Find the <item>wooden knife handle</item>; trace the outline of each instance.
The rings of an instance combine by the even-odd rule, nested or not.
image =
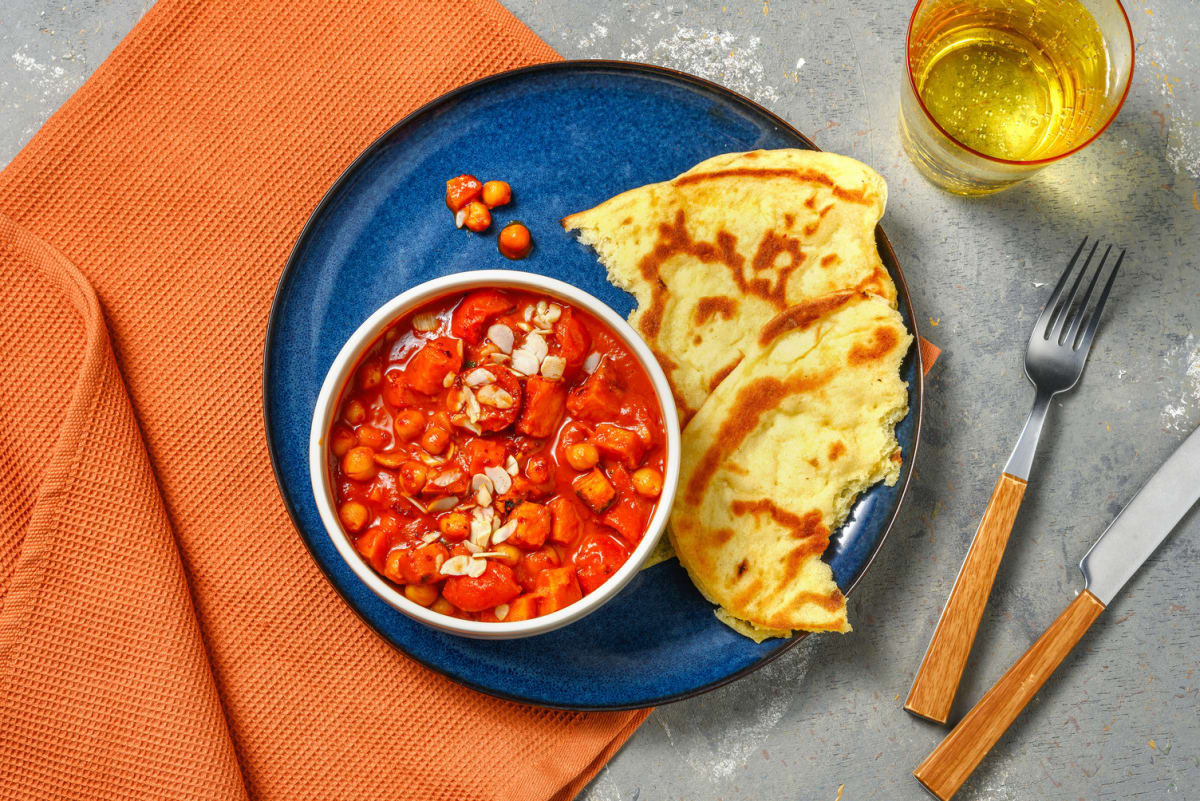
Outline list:
[[[956,792],[1105,608],[1104,603],[1085,589],[1024,654],[978,702],[914,772],[914,776],[937,798],[947,801]]]
[[[912,713],[940,723],[946,722],[1018,511],[1026,488],[1026,481],[1003,472],[996,485],[919,669],[904,708]]]

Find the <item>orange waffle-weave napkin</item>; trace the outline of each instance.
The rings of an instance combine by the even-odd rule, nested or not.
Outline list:
[[[259,392],[263,336],[272,292],[291,245],[320,196],[355,155],[402,115],[455,86],[496,71],[556,58],[554,52],[492,0],[366,2],[162,0],[0,176],[0,797],[107,799],[565,799],[573,796],[644,718],[645,713],[569,714],[497,701],[457,686],[399,655],[361,624],[327,585],[295,535],[275,488],[265,446]]]

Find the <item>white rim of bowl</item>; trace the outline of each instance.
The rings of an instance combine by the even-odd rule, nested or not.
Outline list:
[[[636,575],[664,533],[677,488],[680,465],[680,437],[679,422],[670,387],[663,370],[645,342],[629,324],[598,298],[565,282],[537,274],[513,270],[476,270],[440,277],[421,283],[386,302],[360,325],[337,354],[326,375],[315,406],[309,444],[309,471],[314,497],[325,530],[344,561],[364,584],[396,610],[438,630],[479,639],[514,639],[548,632],[586,616],[616,595]],[[643,537],[624,564],[595,591],[554,613],[524,621],[491,623],[449,617],[412,602],[374,570],[358,552],[341,525],[334,506],[325,441],[343,387],[363,352],[390,324],[416,306],[446,295],[487,287],[514,288],[546,294],[582,308],[603,321],[632,352],[650,377],[666,429],[666,452],[663,491]]]

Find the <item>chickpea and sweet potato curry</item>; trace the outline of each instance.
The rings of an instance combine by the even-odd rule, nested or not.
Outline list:
[[[649,376],[619,338],[594,316],[555,299],[517,290],[482,289],[433,301],[394,322],[361,358],[340,399],[340,413],[327,438],[338,516],[360,554],[410,600],[446,615],[482,621],[519,621],[555,612],[591,593],[619,569],[643,537],[662,490],[666,438],[661,413]]]

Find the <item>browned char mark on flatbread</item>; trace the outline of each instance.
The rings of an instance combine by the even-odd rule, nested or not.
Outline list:
[[[874,330],[871,343],[856,343],[851,349],[847,357],[848,364],[858,365],[881,359],[889,353],[899,342],[899,336],[892,326],[880,325]]]
[[[727,320],[732,319],[738,308],[738,299],[722,295],[704,296],[699,299],[693,314],[693,320],[697,326],[701,326],[715,315]]]
[[[866,204],[872,202],[865,187],[853,190],[848,190],[838,186],[830,176],[817,170],[806,170],[783,168],[762,168],[741,167],[682,175],[671,182],[675,186],[682,186],[708,180],[713,180],[730,177],[749,178],[786,178],[805,183],[814,183],[830,188],[835,196],[842,200],[853,203]]]
[[[808,300],[792,306],[768,321],[759,334],[759,344],[765,347],[780,335],[796,329],[803,331],[828,314],[851,302],[864,299],[867,295],[857,290],[842,290]]]
[[[710,393],[739,365],[742,360],[743,356],[739,355],[724,367],[718,370],[710,380],[708,388]]]
[[[709,447],[701,457],[685,488],[684,498],[687,503],[695,505],[700,502],[704,489],[722,464],[727,461],[730,455],[757,426],[765,413],[779,406],[788,396],[812,391],[829,382],[833,375],[829,372],[818,374],[802,374],[790,376],[785,380],[772,377],[758,378],[741,387],[726,417]]]

